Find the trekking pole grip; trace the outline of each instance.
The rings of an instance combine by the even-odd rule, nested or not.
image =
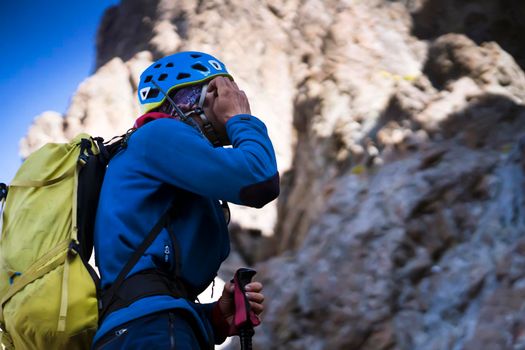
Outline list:
[[[256,271],[252,269],[248,268],[241,268],[236,271],[237,278],[239,282],[239,285],[244,292],[245,290],[245,286],[251,282],[253,277],[256,273]]]
[[[240,341],[242,350],[252,350],[252,338],[254,334],[254,330],[253,327],[259,323],[257,318],[251,309],[249,301],[246,296],[245,286],[250,283],[256,272],[255,270],[247,268],[239,268],[234,275],[234,280],[235,288],[234,292],[235,310],[234,323],[239,332]]]

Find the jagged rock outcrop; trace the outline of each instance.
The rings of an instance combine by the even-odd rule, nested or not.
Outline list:
[[[293,22],[295,31],[291,34],[295,52],[303,52],[302,57],[292,56],[293,66],[300,68],[295,72],[297,92],[295,99],[294,124],[298,134],[292,170],[284,180],[285,189],[280,202],[278,226],[279,252],[299,246],[307,231],[323,209],[333,181],[346,168],[375,161],[369,156],[378,150],[370,141],[370,135],[377,132],[376,125],[401,80],[415,80],[421,73],[425,45],[409,36],[410,17],[404,8],[398,4],[375,2],[336,2],[308,1],[300,4]]]
[[[422,66],[422,74],[415,77],[394,76],[395,86],[382,92],[390,93],[388,103],[377,118],[367,118],[373,125],[362,139],[353,138],[352,142],[363,147],[362,158],[349,147],[348,152],[355,160],[338,167],[337,161],[324,157],[339,173],[332,182],[325,182],[325,202],[316,219],[311,220],[296,252],[261,265],[271,299],[262,334],[256,339],[260,348],[269,349],[508,349],[523,347],[523,271],[519,270],[525,225],[523,193],[525,125],[524,74],[513,58],[495,43],[486,43],[479,46],[463,35],[446,34],[429,43],[427,58]],[[315,124],[307,130],[306,142],[317,148],[325,139]],[[326,122],[321,108],[314,111],[314,124]],[[356,103],[345,110],[351,114],[360,105]],[[378,50],[372,57],[388,55]],[[337,136],[337,127],[327,134]],[[322,92],[317,100],[324,101]]]
[[[520,1],[440,1],[428,0],[372,1],[316,0],[214,1],[123,0],[121,4],[108,10],[102,20],[97,41],[97,71],[80,86],[64,118],[49,113],[36,120],[23,144],[26,153],[45,140],[65,140],[81,130],[106,136],[125,132],[139,112],[135,98],[138,74],[154,59],[181,49],[205,50],[222,58],[252,101],[252,111],[266,121],[277,151],[282,177],[282,192],[279,201],[261,211],[234,209],[233,242],[238,251],[221,273],[226,278],[241,261],[256,264],[266,288],[267,310],[255,338],[256,349],[525,349],[524,297],[525,293],[525,200],[523,186],[525,175],[525,76],[523,72],[525,47],[520,37],[524,7]]]

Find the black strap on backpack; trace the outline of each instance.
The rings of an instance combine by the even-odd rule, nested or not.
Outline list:
[[[160,218],[127,262],[112,285],[107,291],[103,292],[102,298],[99,303],[99,324],[110,313],[128,305],[141,298],[148,296],[163,294],[171,295],[176,297],[191,298],[184,285],[178,278],[174,278],[158,270],[145,270],[127,278],[129,273],[143,255],[147,249],[157,237],[164,227],[167,227],[176,210],[173,203],[168,209]]]
[[[99,137],[95,137],[90,140],[86,138],[81,139],[80,143],[79,162],[81,166],[78,177],[77,196],[77,223],[78,229],[77,238],[80,244],[76,249],[85,261],[89,261],[93,249],[94,237],[94,227],[97,208],[101,189],[107,166],[109,162],[118,152],[126,147],[128,139],[132,132],[130,130],[126,135],[119,136],[105,143],[103,139]],[[91,149],[92,142],[96,143],[100,153],[95,155]]]
[[[113,156],[126,147],[128,138],[132,131],[128,131],[127,134],[117,137],[105,143],[101,137],[85,138],[81,139],[79,145],[80,149],[79,154],[78,161],[81,166],[78,174],[77,197],[77,237],[78,243],[73,241],[71,243],[69,249],[78,253],[83,263],[90,275],[96,285],[97,297],[99,301],[101,297],[100,288],[100,279],[97,273],[89,262],[93,249],[95,219],[102,185],[108,163]],[[99,151],[97,155],[92,152],[92,143],[95,143]]]

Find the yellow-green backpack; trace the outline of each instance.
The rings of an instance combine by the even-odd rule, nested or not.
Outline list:
[[[94,221],[100,188],[110,154],[100,138],[93,138],[86,134],[80,134],[68,144],[49,143],[31,154],[24,162],[9,186],[2,184],[0,190],[3,210],[0,244],[0,342],[6,349],[89,349],[98,324],[98,303],[97,298],[98,276],[87,262],[92,252]],[[113,154],[121,145],[115,142],[111,148]]]

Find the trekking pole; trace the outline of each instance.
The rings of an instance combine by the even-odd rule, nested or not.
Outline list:
[[[260,321],[251,309],[250,304],[246,295],[245,286],[251,282],[252,277],[256,274],[255,270],[247,268],[239,268],[234,275],[234,296],[235,306],[234,325],[239,330],[239,334],[241,346],[241,350],[252,350],[252,338],[254,334],[254,326],[258,325]]]

